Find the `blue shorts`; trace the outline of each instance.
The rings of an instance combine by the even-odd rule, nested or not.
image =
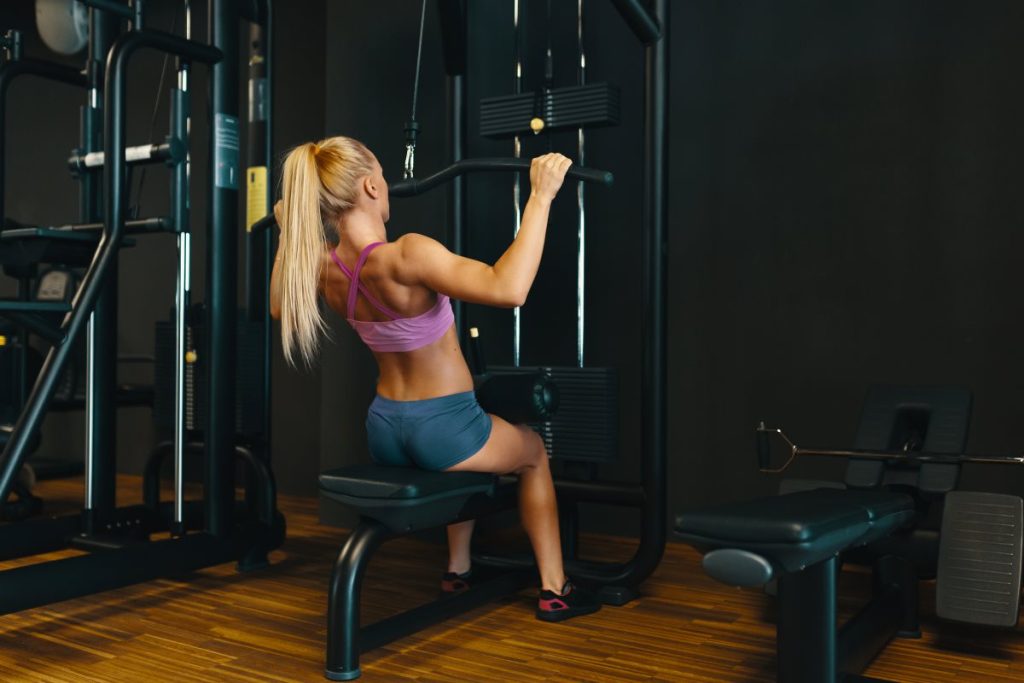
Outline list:
[[[392,466],[413,466],[428,470],[439,471],[445,470],[465,460],[479,451],[488,441],[492,428],[492,420],[479,405],[474,391],[415,401],[397,401],[377,396],[369,408],[366,424],[371,457],[378,464]]]

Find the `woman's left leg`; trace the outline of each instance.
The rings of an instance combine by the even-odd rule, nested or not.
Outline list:
[[[475,520],[468,520],[447,526],[447,530],[449,554],[448,572],[456,574],[464,574],[471,569],[471,541]]]

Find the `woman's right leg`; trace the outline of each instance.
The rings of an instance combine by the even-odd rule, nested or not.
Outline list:
[[[562,559],[556,498],[546,450],[541,437],[527,427],[510,424],[501,418],[491,415],[492,425],[491,435],[482,449],[467,459],[448,469],[447,471],[470,471],[503,474],[515,473],[519,475],[520,513],[523,525],[530,539],[538,565],[543,589],[559,593],[566,583]]]

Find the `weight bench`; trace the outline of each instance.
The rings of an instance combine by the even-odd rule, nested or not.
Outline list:
[[[329,590],[326,666],[325,675],[330,680],[352,680],[360,676],[359,654],[526,587],[533,575],[529,570],[517,570],[478,582],[462,593],[445,597],[360,628],[360,592],[365,569],[375,551],[383,542],[417,531],[434,528],[512,508],[517,505],[517,482],[504,482],[495,475],[465,472],[449,473],[373,465],[358,465],[323,472],[319,479],[321,494],[354,509],[360,516],[360,521],[343,546],[333,568]]]
[[[912,565],[900,557],[881,557],[874,565],[874,599],[839,629],[836,618],[836,584],[839,554],[882,538],[912,523],[916,515],[913,497],[888,491],[854,491],[812,490],[707,508],[678,515],[675,528],[680,538],[704,552],[703,566],[710,576],[733,586],[761,586],[777,578],[779,609],[777,632],[778,680],[787,683],[830,683],[842,675],[860,673],[894,634],[917,634],[917,577]]]
[[[781,431],[760,426],[757,431],[758,458],[762,472],[782,472],[797,455],[847,458],[844,482],[827,484],[841,488],[802,490],[815,483],[793,481],[784,495],[690,511],[676,517],[678,536],[704,553],[703,566],[710,575],[733,586],[759,586],[777,578],[779,607],[777,630],[778,680],[787,683],[820,683],[856,679],[893,635],[917,636],[917,580],[936,579],[936,616],[987,627],[1013,628],[1018,623],[1022,569],[1024,565],[1024,500],[1017,496],[957,490],[961,465],[967,462],[1021,464],[1019,458],[965,454],[972,398],[970,392],[960,388],[876,386],[868,391],[853,451],[801,448]],[[840,629],[836,624],[836,579],[841,560],[872,566],[874,599]],[[784,443],[789,460],[782,468],[772,467],[771,436]]]

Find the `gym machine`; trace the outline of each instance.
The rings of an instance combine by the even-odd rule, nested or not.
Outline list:
[[[186,2],[186,38],[144,26],[144,0],[124,4],[110,0],[82,0],[89,8],[92,66],[86,75],[10,62],[0,74],[0,85],[7,73],[36,72],[87,87],[90,102],[83,119],[103,122],[102,139],[95,128],[78,155],[92,197],[103,197],[103,211],[91,204],[90,213],[103,219],[63,230],[91,250],[88,268],[72,301],[57,312],[65,314],[59,324],[35,320],[53,343],[0,457],[0,500],[8,495],[39,428],[75,341],[88,335],[88,373],[85,505],[81,514],[27,521],[0,527],[0,559],[23,557],[71,547],[87,554],[0,571],[0,613],[7,613],[160,577],[181,575],[199,568],[236,560],[241,570],[267,565],[267,554],[284,541],[284,518],[278,511],[268,451],[247,461],[246,500],[235,499],[234,368],[230,362],[235,341],[236,203],[240,181],[237,94],[238,22],[243,19],[269,27],[270,1],[209,0],[210,44],[191,40],[190,8]],[[209,178],[207,319],[210,365],[205,396],[209,411],[204,446],[204,499],[185,501],[183,487],[184,429],[174,433],[175,501],[124,507],[115,506],[115,461],[114,367],[116,362],[116,255],[128,235],[163,229],[178,237],[179,264],[175,305],[176,341],[175,393],[177,424],[184,414],[184,318],[187,306],[189,262],[189,150],[190,72],[197,63],[211,68],[210,143],[213,166]],[[177,83],[171,94],[171,140],[135,147],[150,150],[148,158],[133,152],[138,161],[165,162],[171,167],[171,215],[139,221],[127,221],[126,71],[133,56],[145,48],[177,58]],[[19,301],[0,305],[35,314],[51,312]],[[129,29],[115,36],[114,28],[126,21]],[[264,145],[269,159],[269,125]],[[96,36],[106,36],[102,49]]]
[[[438,527],[515,507],[515,482],[480,473],[441,473],[361,464],[325,472],[319,477],[322,494],[359,512],[361,520],[344,545],[335,564],[329,590],[326,677],[332,680],[351,680],[360,676],[359,654],[524,587],[534,572],[532,560],[493,557],[491,563],[503,570],[463,592],[412,609],[374,624],[359,627],[361,582],[369,559],[382,542],[418,530]],[[569,575],[599,587],[606,602],[619,605],[635,597],[635,588],[654,571],[663,553],[666,533],[665,477],[665,244],[667,132],[668,0],[654,0],[650,10],[636,0],[613,3],[646,50],[645,68],[643,202],[641,227],[643,251],[643,319],[641,481],[635,485],[610,482],[555,480],[561,505],[592,502],[639,508],[642,513],[642,534],[634,558],[620,564],[587,563],[571,559],[565,564]],[[528,168],[530,162],[520,159],[464,159],[466,109],[465,86],[467,7],[461,0],[439,0],[446,69],[448,77],[451,166],[420,181],[413,178],[417,125],[407,125],[406,178],[391,185],[391,197],[410,196],[450,181],[451,249],[464,254],[464,173]],[[607,173],[574,166],[568,177],[606,183]],[[571,525],[568,547],[575,547],[575,525]],[[457,324],[464,325],[463,311],[456,307]]]
[[[1024,456],[976,455],[965,453],[971,408],[971,393],[963,389],[877,386],[868,392],[854,449],[814,449],[799,446],[782,431],[759,424],[756,433],[759,468],[765,472],[784,472],[796,457],[842,457],[847,463],[844,482],[789,481],[782,495],[683,512],[676,519],[676,534],[702,552],[707,574],[729,585],[755,587],[777,581],[778,605],[777,644],[778,680],[785,683],[854,680],[875,680],[860,675],[892,637],[919,637],[918,581],[934,579],[937,617],[981,626],[1015,628],[1019,619],[1024,538],[1024,499],[1014,495],[957,490],[961,468],[967,464],[1021,466]],[[843,562],[872,567],[873,598],[842,626],[837,625],[837,577]],[[781,445],[782,459],[774,453]]]

